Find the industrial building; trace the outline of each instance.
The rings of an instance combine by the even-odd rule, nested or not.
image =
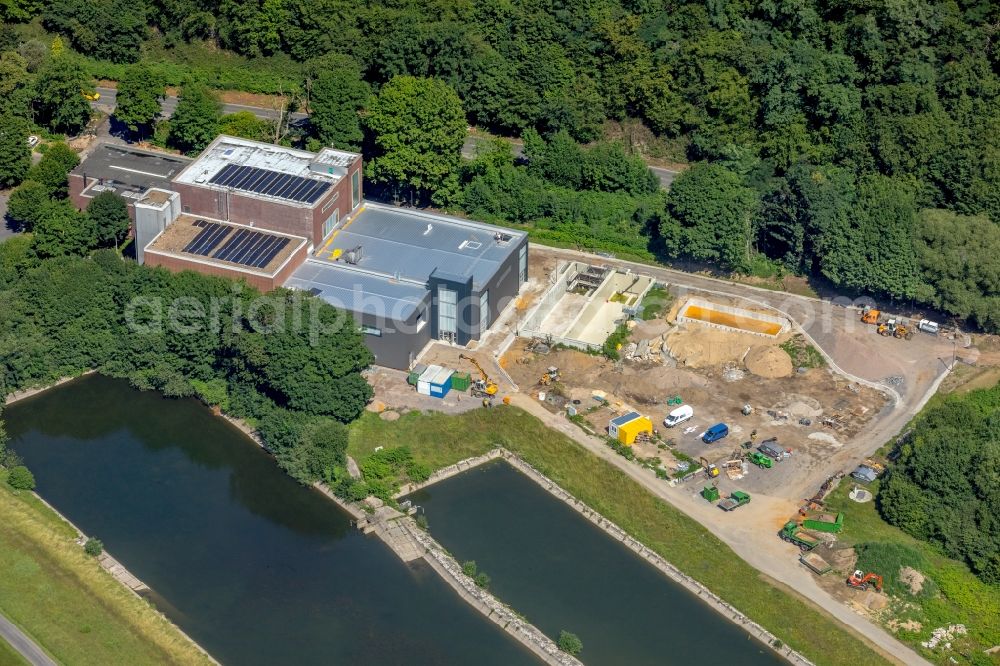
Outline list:
[[[137,261],[174,270],[189,270],[243,280],[264,291],[283,286],[306,291],[352,313],[379,365],[407,369],[429,341],[440,340],[464,346],[480,338],[516,298],[528,274],[526,233],[462,219],[364,202],[362,190],[362,156],[328,148],[316,153],[222,135],[193,160],[102,144],[72,173],[71,198],[82,209],[98,187],[111,187],[131,201]]]

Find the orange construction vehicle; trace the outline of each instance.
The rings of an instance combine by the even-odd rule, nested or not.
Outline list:
[[[883,582],[883,576],[873,573],[865,573],[860,570],[856,570],[847,578],[846,583],[848,586],[856,589],[867,590],[870,584],[873,585],[878,592],[882,592]]]
[[[864,306],[861,317],[861,322],[869,324],[878,324],[881,315],[880,311],[869,306]]]

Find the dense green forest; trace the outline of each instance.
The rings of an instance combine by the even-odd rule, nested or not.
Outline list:
[[[644,258],[695,260],[726,271],[783,270],[822,277],[841,289],[927,304],[990,330],[1000,329],[1000,276],[991,267],[994,247],[1000,244],[1000,113],[998,77],[1000,6],[986,0],[786,0],[750,1],[544,0],[407,0],[361,4],[335,0],[206,0],[8,0],[1,5],[1,114],[20,113],[58,132],[80,125],[81,103],[59,94],[90,82],[70,79],[78,75],[105,75],[141,83],[133,91],[182,84],[191,101],[174,128],[158,123],[160,141],[190,151],[219,127],[273,140],[363,148],[370,161],[369,179],[399,198],[532,227],[537,239],[621,251]],[[670,198],[629,185],[617,188],[499,156],[462,170],[455,141],[459,119],[503,135],[599,141],[614,127],[628,127],[623,153],[650,152],[655,144],[694,166],[675,182]],[[287,93],[315,115],[305,136],[238,117],[222,121],[196,79],[215,85]],[[77,64],[52,66],[51,50],[83,54]],[[132,127],[149,120],[136,103],[121,113]],[[63,36],[58,48],[49,45],[53,34]]]
[[[65,256],[39,259],[30,233],[0,243],[0,371],[0,395],[93,369],[108,375],[126,378],[139,388],[158,390],[169,396],[197,396],[207,403],[255,423],[266,445],[289,474],[304,482],[319,479],[336,480],[343,470],[347,440],[346,423],[357,417],[371,396],[371,388],[360,373],[372,360],[351,320],[321,301],[298,292],[279,291],[264,297],[245,285],[188,272],[177,274],[136,265],[111,250],[99,250],[87,257]],[[292,326],[296,311],[303,325]]]
[[[913,425],[914,437],[901,447],[899,460],[891,468],[887,479],[882,482],[877,498],[878,508],[885,519],[917,538],[935,544],[949,557],[968,563],[973,572],[985,582],[1000,586],[1000,386],[959,396],[952,396],[924,412]]]

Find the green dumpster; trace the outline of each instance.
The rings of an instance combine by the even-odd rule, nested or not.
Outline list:
[[[467,372],[456,372],[451,377],[453,390],[462,391],[467,391],[471,384],[471,375]]]

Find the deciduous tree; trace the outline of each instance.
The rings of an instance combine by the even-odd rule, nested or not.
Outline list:
[[[31,150],[28,146],[27,141],[29,135],[27,123],[23,118],[8,115],[0,117],[0,187],[9,187],[17,185],[24,179],[31,165]]]
[[[90,218],[76,210],[67,200],[51,201],[42,209],[34,226],[34,247],[40,257],[55,257],[67,255],[84,255],[96,245],[96,233]]]
[[[700,163],[685,172],[674,181],[667,199],[669,217],[661,227],[661,233],[674,251],[697,260],[717,263],[726,268],[739,270],[747,268],[751,257],[751,221],[759,204],[756,193],[744,185],[739,176],[719,165]]]
[[[7,215],[21,226],[22,230],[29,231],[33,229],[45,207],[50,201],[50,192],[46,186],[34,180],[27,180],[11,192],[8,202]]]
[[[104,191],[95,196],[89,203],[86,210],[86,214],[89,219],[95,234],[96,247],[116,246],[126,238],[130,228],[130,219],[128,213],[127,204],[122,197],[110,191]]]
[[[312,82],[310,97],[310,122],[315,127],[318,139],[325,145],[329,145],[343,150],[356,151],[360,150],[364,137],[359,112],[366,108],[371,97],[371,88],[362,80],[360,71],[346,64],[335,69],[322,71]]]
[[[69,55],[50,58],[39,73],[35,89],[35,98],[36,120],[54,131],[74,134],[84,127],[89,120],[91,112],[89,102],[81,95],[85,90],[92,89],[89,79],[78,62]]]
[[[161,103],[165,94],[165,80],[158,71],[146,65],[138,64],[127,68],[124,75],[118,83],[114,116],[133,131],[142,135],[147,133],[161,113]]]
[[[169,144],[185,152],[190,153],[199,151],[209,144],[218,133],[221,106],[214,93],[202,82],[190,82],[183,87],[177,107],[170,120]]]
[[[454,90],[442,82],[433,79],[397,76],[382,88],[368,111],[365,121],[374,138],[377,153],[369,163],[369,176],[376,181],[402,187],[414,197],[424,197],[441,194],[449,176],[456,176],[467,127],[460,100]]]

